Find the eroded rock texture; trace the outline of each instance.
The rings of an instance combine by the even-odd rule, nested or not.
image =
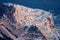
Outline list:
[[[5,39],[6,40],[59,40],[60,35],[59,34],[57,30],[54,26],[52,14],[49,12],[43,11],[45,10],[35,9],[30,8],[20,5],[8,3],[3,3],[5,4],[0,4],[0,37]]]

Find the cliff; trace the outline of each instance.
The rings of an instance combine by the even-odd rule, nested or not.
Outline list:
[[[35,9],[27,7],[20,5],[9,3],[2,3],[4,4],[0,4],[0,37],[4,38],[6,40],[10,39],[11,40],[59,40],[58,36],[59,37],[60,37],[58,32],[56,28],[54,26],[53,18],[52,13],[39,9]]]

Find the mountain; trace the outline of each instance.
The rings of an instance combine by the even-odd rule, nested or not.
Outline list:
[[[8,3],[2,3],[4,4],[0,4],[0,36],[2,40],[59,40],[60,35],[59,35],[58,31],[55,27],[52,13],[39,9],[35,9],[24,6],[16,4]]]

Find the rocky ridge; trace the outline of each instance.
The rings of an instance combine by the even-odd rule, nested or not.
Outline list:
[[[57,30],[54,26],[54,23],[52,13],[48,12],[43,10],[30,8],[20,5],[9,3],[2,3],[4,4],[0,4],[0,37],[4,38],[6,40],[10,39],[11,40],[59,40],[60,35],[59,34]]]

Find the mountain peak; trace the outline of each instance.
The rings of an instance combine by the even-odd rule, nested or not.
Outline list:
[[[52,13],[40,9],[33,9],[33,8],[29,8],[30,7],[22,6],[22,5],[18,5],[18,4],[12,4],[12,3],[4,3],[0,5],[0,8],[1,10],[0,10],[0,16],[2,17],[0,18],[0,29],[2,33],[4,33],[2,34],[0,33],[2,37],[4,38],[3,34],[6,35],[7,37],[10,37],[11,39],[13,39],[13,40],[39,40],[39,39],[44,40],[45,39],[45,40],[60,40],[58,38],[59,37],[59,34],[55,27],[54,27],[53,16]],[[35,38],[36,35],[38,38]],[[5,39],[9,40],[6,37]],[[37,31],[38,33],[36,33]],[[33,35],[31,36],[31,35]],[[43,38],[45,38],[43,39]],[[4,6],[3,5],[4,5]],[[39,34],[39,35],[38,34]],[[41,35],[40,34],[41,34]],[[40,36],[39,35],[40,35]]]

